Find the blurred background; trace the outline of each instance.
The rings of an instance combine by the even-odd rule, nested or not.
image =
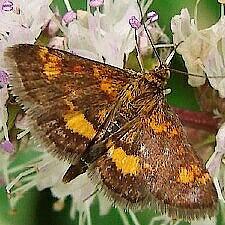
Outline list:
[[[23,198],[18,202],[16,211],[11,211],[9,205],[6,193],[4,187],[0,187],[0,225],[73,225],[78,224],[78,217],[76,217],[74,221],[70,219],[69,213],[70,203],[70,199],[66,200],[65,208],[62,211],[58,212],[53,211],[52,206],[56,199],[53,198],[49,190],[45,190],[39,193],[35,188],[25,194]],[[172,93],[168,95],[168,100],[171,105],[198,111],[199,107],[195,99],[195,89],[187,85],[187,80],[185,76],[173,74],[167,86],[172,89]],[[150,10],[155,10],[159,15],[159,23],[161,27],[170,38],[172,37],[170,29],[170,21],[173,16],[180,13],[181,8],[188,8],[191,15],[194,16],[194,9],[196,2],[195,0],[154,0]],[[203,0],[199,2],[198,13],[199,28],[206,28],[217,22],[220,16],[220,5],[214,0]],[[122,224],[121,218],[116,209],[112,208],[107,216],[99,216],[98,201],[96,200],[91,209],[92,225],[108,224],[109,225]],[[146,211],[135,213],[141,225],[145,225],[149,224],[152,217],[156,215],[151,210],[144,210]],[[180,56],[176,56],[173,60],[171,66],[182,71],[186,71],[182,60]],[[80,0],[71,0],[70,3],[74,10],[81,9],[85,9],[86,5],[86,1]],[[53,5],[58,7],[61,15],[62,15],[66,12],[66,8],[62,0],[54,0]],[[128,216],[130,224],[133,224],[130,217]],[[218,225],[223,223],[218,219]],[[182,222],[183,225],[190,224],[186,222]],[[190,96],[187,100],[186,96]],[[154,224],[162,224],[159,222]]]

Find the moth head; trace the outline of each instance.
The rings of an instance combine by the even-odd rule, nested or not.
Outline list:
[[[152,70],[145,75],[146,79],[151,83],[156,84],[154,85],[163,87],[166,85],[167,81],[168,80],[170,76],[170,72],[167,66],[161,65],[163,66],[157,67],[153,70]]]

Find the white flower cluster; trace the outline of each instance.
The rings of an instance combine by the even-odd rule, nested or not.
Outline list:
[[[17,43],[34,43],[41,32],[46,23],[50,20],[53,14],[49,6],[50,2],[43,0],[35,0],[27,4],[27,2],[22,0],[8,1],[10,0],[1,0],[0,3],[0,66],[0,156],[2,161],[0,169],[1,173],[5,176],[0,178],[7,184],[10,180],[8,169],[11,159],[15,149],[9,138],[7,123],[8,119],[8,110],[6,106],[9,97],[7,87],[9,80],[7,72],[5,69],[3,58],[3,53],[7,47]]]
[[[103,57],[106,63],[122,68],[123,62],[124,54],[128,55],[134,48],[135,44],[134,34],[131,29],[128,23],[131,14],[139,17],[137,5],[135,1],[105,1],[102,12],[96,10],[93,14],[89,11],[77,11],[77,19],[70,23],[66,29],[68,40],[68,46],[71,51],[79,55],[99,61],[103,61]]]
[[[1,144],[1,147],[6,150],[10,148],[11,144],[9,141],[8,132],[6,124],[7,123],[8,115],[7,110],[5,105],[8,98],[8,93],[7,89],[8,79],[7,70],[6,72],[4,66],[3,54],[6,48],[14,44],[21,43],[34,43],[44,27],[53,15],[52,11],[50,9],[49,5],[51,2],[43,0],[35,0],[27,4],[27,2],[22,0],[8,1],[10,0],[1,0],[0,3],[0,42],[0,100],[0,131],[2,127],[4,136],[6,142]],[[0,143],[3,138],[0,132]]]
[[[171,29],[173,33],[173,41],[175,45],[179,45],[177,49],[177,52],[182,55],[186,66],[189,73],[192,74],[202,75],[202,77],[190,76],[188,81],[191,86],[197,87],[205,83],[206,77],[207,77],[211,85],[215,89],[219,91],[220,97],[225,98],[225,75],[224,71],[225,67],[225,17],[221,16],[220,20],[214,25],[209,28],[201,30],[198,30],[195,19],[190,19],[189,13],[187,9],[182,9],[181,14],[174,17],[171,21]]]

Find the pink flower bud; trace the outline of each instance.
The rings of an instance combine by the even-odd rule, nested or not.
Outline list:
[[[0,88],[3,87],[9,83],[9,77],[7,73],[5,71],[1,70],[0,71]]]
[[[139,20],[134,16],[133,16],[129,19],[129,23],[132,28],[137,30],[138,29],[141,27],[141,24]]]
[[[155,11],[152,11],[147,14],[147,18],[150,22],[151,23],[152,23],[158,20],[159,16],[158,15]]]
[[[13,9],[13,2],[8,0],[6,0],[2,3],[1,8],[1,10],[4,11],[12,11]]]
[[[67,24],[71,23],[71,22],[77,18],[77,15],[74,11],[70,10],[72,11],[68,11],[63,17],[63,21]]]
[[[90,0],[89,3],[90,7],[98,7],[104,4],[104,0]]]
[[[0,145],[0,146],[2,149],[4,151],[8,153],[13,153],[14,147],[12,143],[8,140],[3,141]]]

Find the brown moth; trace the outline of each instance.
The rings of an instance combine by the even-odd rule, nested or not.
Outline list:
[[[134,209],[140,209],[148,207],[153,207],[174,217],[189,219],[214,215],[218,200],[216,191],[211,178],[202,161],[197,155],[188,141],[180,120],[167,103],[163,92],[168,78],[168,68],[162,65],[147,73],[138,73],[128,70],[121,69],[62,51],[36,45],[21,44],[8,48],[5,54],[5,61],[9,70],[13,94],[18,96],[18,101],[24,106],[29,119],[29,124],[32,134],[42,145],[46,150],[61,159],[68,161],[71,165],[63,178],[66,183],[74,179],[79,175],[88,171],[91,179],[106,195],[110,199],[117,204],[124,207]]]

